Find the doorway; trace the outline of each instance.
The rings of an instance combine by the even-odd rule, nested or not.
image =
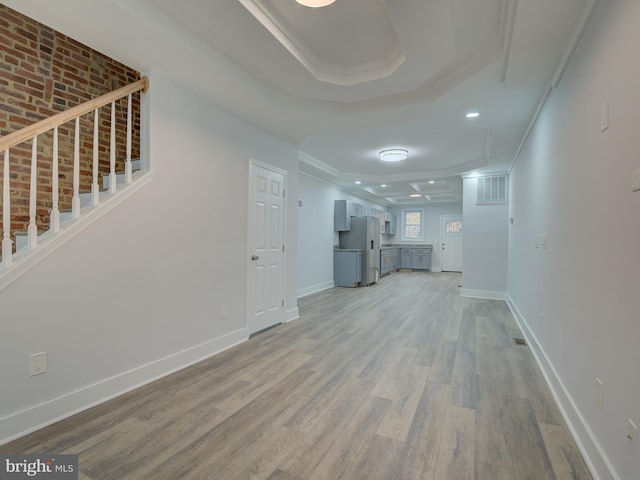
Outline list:
[[[250,163],[249,181],[248,224],[247,325],[250,335],[282,322],[284,318],[284,218],[284,197],[288,172],[252,159]]]
[[[441,271],[456,272],[462,272],[463,221],[462,216],[441,216]]]

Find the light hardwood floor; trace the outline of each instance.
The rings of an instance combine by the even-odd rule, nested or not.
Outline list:
[[[80,479],[342,479],[517,480],[592,479],[582,457],[570,435],[528,347],[515,345],[513,338],[522,336],[504,302],[459,297],[460,274],[395,273],[371,287],[353,289],[337,288],[299,300],[301,318],[256,335],[242,345],[37,432],[0,447],[0,453],[79,453]]]

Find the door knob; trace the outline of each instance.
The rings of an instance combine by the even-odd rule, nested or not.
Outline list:
[[[254,261],[258,260],[259,258],[260,257],[256,255],[252,255],[251,260]]]

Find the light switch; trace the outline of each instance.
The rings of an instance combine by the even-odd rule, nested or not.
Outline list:
[[[639,191],[640,189],[640,169],[638,169],[633,172],[632,173],[632,190],[635,191]]]

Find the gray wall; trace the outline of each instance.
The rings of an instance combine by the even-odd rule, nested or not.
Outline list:
[[[508,293],[533,343],[532,347],[542,363],[573,429],[600,479],[640,479],[640,452],[633,456],[627,449],[627,425],[629,418],[640,426],[640,302],[640,192],[631,192],[631,172],[640,167],[640,140],[638,114],[640,107],[640,65],[636,48],[640,43],[640,3],[636,0],[610,0],[600,2],[578,49],[558,87],[551,94],[511,174],[511,215],[515,220],[509,231],[509,260]],[[610,128],[601,133],[601,112],[604,101],[610,104]],[[603,408],[597,408],[594,394],[596,376],[604,385]],[[547,234],[547,249],[534,248],[536,235]]]

